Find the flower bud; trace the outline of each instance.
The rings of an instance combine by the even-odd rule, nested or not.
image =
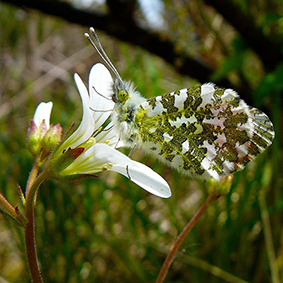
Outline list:
[[[220,177],[220,180],[211,179],[207,180],[206,185],[208,193],[214,193],[220,195],[227,195],[230,191],[234,177],[234,175],[232,174],[230,175]]]
[[[33,118],[30,123],[30,126],[28,130],[27,143],[28,148],[35,157],[41,156],[40,160],[43,161],[60,141],[62,134],[62,127],[58,124],[54,126],[52,124],[50,127],[50,116],[52,108],[52,102],[45,103],[43,102],[38,105]]]
[[[54,149],[56,145],[60,142],[62,134],[62,127],[59,125],[61,124],[58,124],[54,126],[52,124],[46,133],[43,137],[41,142],[42,150],[42,159],[43,159]]]
[[[42,131],[38,127],[33,119],[30,121],[30,125],[28,130],[27,141],[27,146],[30,151],[34,156],[38,156],[41,150]]]

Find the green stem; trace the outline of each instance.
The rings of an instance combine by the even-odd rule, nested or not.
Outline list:
[[[43,281],[40,270],[37,255],[35,237],[34,213],[35,203],[38,188],[41,184],[46,178],[44,172],[37,176],[39,168],[36,164],[34,164],[27,183],[26,193],[25,216],[28,221],[25,228],[25,241],[26,251],[29,268],[33,282],[36,283],[43,283]]]
[[[158,277],[156,281],[156,283],[162,283],[164,280],[171,265],[178,250],[180,246],[183,242],[188,234],[195,225],[196,223],[204,213],[212,201],[219,197],[219,195],[215,194],[210,194],[206,199],[204,203],[189,222],[187,224],[181,233],[176,240],[172,245],[168,254],[164,262]]]
[[[25,191],[26,199],[27,199],[34,182],[36,179],[40,168],[37,164],[37,160],[35,160],[34,164],[30,173],[29,176],[26,187],[26,193]]]

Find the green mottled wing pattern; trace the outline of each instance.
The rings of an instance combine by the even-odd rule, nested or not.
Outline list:
[[[233,90],[219,88],[210,83],[198,87],[181,90],[146,100],[138,106],[135,117],[135,124],[138,129],[140,142],[138,144],[148,152],[152,153],[162,161],[183,173],[196,177],[218,179],[222,175],[227,175],[242,169],[261,152],[265,150],[272,142],[274,135],[273,125],[267,116],[258,109],[249,107]]]

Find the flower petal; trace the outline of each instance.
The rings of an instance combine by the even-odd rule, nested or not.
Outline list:
[[[113,88],[113,80],[111,75],[107,68],[101,63],[96,63],[92,68],[89,75],[89,85],[90,103],[90,107],[93,112],[93,117],[95,124],[95,128],[98,129],[105,121],[110,115],[114,107],[114,103],[112,99]]]
[[[74,78],[81,97],[83,109],[83,115],[82,120],[79,126],[75,132],[64,142],[62,146],[66,148],[70,148],[69,147],[73,148],[78,146],[90,138],[94,131],[94,122],[92,116],[92,112],[89,106],[89,97],[87,89],[78,74],[74,74]]]
[[[38,128],[44,119],[46,127],[48,130],[50,126],[50,117],[53,104],[51,101],[46,103],[45,102],[41,102],[37,107],[35,112],[34,115],[33,120]]]
[[[70,169],[77,173],[92,174],[106,169],[120,173],[127,177],[141,187],[151,193],[155,195],[160,197],[167,198],[171,196],[170,188],[166,181],[158,174],[148,167],[138,162],[132,160],[124,154],[105,144],[96,143],[95,145],[90,148],[86,152],[81,155],[72,163],[71,168],[65,172],[62,173],[66,174],[70,174]]]
[[[163,198],[167,198],[171,197],[171,191],[169,186],[167,182],[158,174],[150,168],[143,164],[132,160],[130,158],[124,163],[118,164],[113,166],[110,170],[122,174],[127,177],[132,181],[147,191],[155,195]]]

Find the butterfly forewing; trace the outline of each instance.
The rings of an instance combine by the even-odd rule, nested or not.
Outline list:
[[[251,108],[241,99],[235,91],[216,87],[212,84],[205,84],[200,87],[185,89],[147,100],[141,103],[136,112],[135,122],[139,130],[140,146],[155,155],[164,162],[186,174],[204,178],[213,178],[218,179],[220,175],[226,175],[242,169],[251,160],[271,144],[274,137],[273,125],[265,114],[256,108]]]

